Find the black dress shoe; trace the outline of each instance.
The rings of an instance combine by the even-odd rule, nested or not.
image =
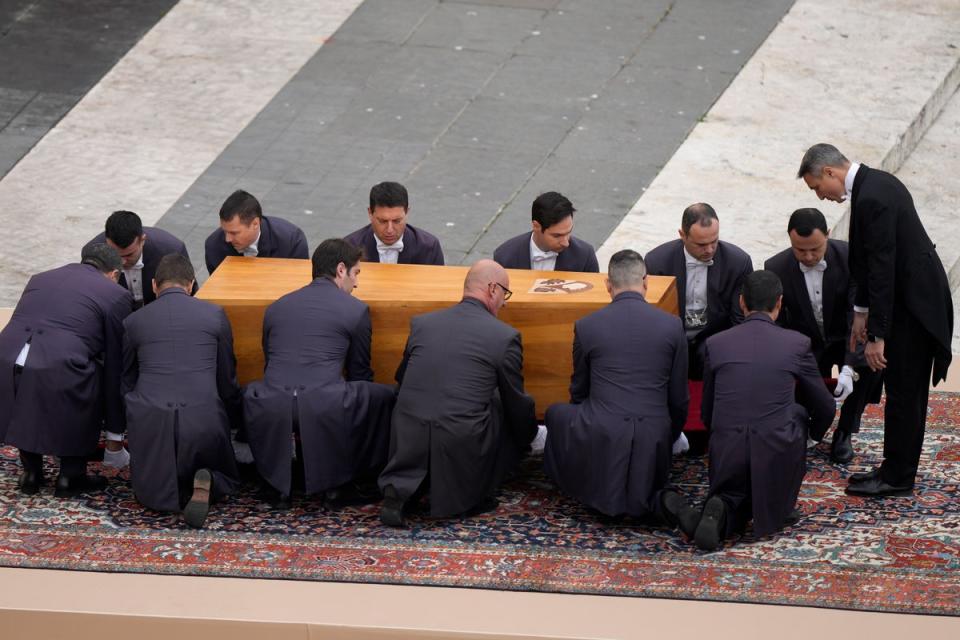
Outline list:
[[[398,494],[392,485],[387,485],[383,491],[383,502],[381,508],[380,518],[382,523],[388,526],[399,527],[404,525],[404,517],[403,515],[404,501]]]
[[[885,482],[878,475],[877,477],[859,482],[849,484],[845,492],[850,495],[869,497],[900,496],[910,496],[913,492],[913,485],[892,485]]]
[[[713,551],[721,547],[726,530],[727,507],[725,503],[719,496],[713,496],[707,500],[702,512],[699,523],[694,534],[694,540],[698,548],[707,551]]]
[[[39,492],[40,488],[44,481],[43,474],[32,471],[28,471],[24,470],[19,477],[18,486],[20,492],[26,495],[33,495]]]
[[[845,464],[851,461],[854,456],[854,452],[851,441],[851,433],[838,429],[834,431],[833,438],[831,443],[830,458],[834,463]]]
[[[56,480],[54,496],[60,498],[70,498],[78,496],[85,493],[91,493],[101,491],[106,488],[108,483],[106,478],[100,476],[88,475],[69,478],[59,474]]]
[[[797,509],[793,509],[786,517],[784,521],[784,526],[791,526],[797,524],[802,518],[801,512]]]
[[[193,484],[193,493],[189,501],[183,510],[184,521],[193,528],[202,528],[208,515],[213,482],[211,472],[206,469],[200,469],[195,474]]]
[[[660,508],[663,519],[673,528],[678,528],[688,537],[693,537],[700,519],[700,514],[675,490],[666,490],[661,493],[660,500]]]
[[[855,473],[848,477],[848,481],[851,485],[868,481],[874,480],[879,478],[880,468],[876,467],[869,472]]]
[[[379,501],[381,497],[378,487],[374,484],[354,482],[348,482],[348,483],[324,492],[324,506],[330,509],[337,509],[349,506],[353,506],[369,504]]]
[[[271,489],[266,492],[263,498],[273,510],[284,511],[288,510],[292,508],[292,502],[290,496]]]

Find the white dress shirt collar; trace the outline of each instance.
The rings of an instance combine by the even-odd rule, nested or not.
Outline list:
[[[390,245],[386,244],[374,233],[378,255],[381,263],[392,264],[398,264],[399,254],[403,251],[404,245],[402,236],[394,243]]]
[[[143,288],[144,284],[142,280],[142,271],[144,266],[143,257],[143,253],[141,250],[141,254],[136,264],[129,268],[124,268],[123,271],[128,291],[131,293],[135,301],[140,302],[144,300]]]
[[[241,252],[243,256],[248,257],[254,257],[258,256],[258,244],[260,237],[261,239],[262,230],[259,230],[257,237],[252,243]]]
[[[844,182],[845,192],[843,198],[844,202],[851,197],[854,181],[857,173],[860,168],[860,163],[851,162],[845,177]]]
[[[555,270],[558,253],[554,251],[544,251],[537,246],[533,238],[533,234],[531,232],[529,249],[530,251],[530,261],[532,270],[545,271],[551,271]]]

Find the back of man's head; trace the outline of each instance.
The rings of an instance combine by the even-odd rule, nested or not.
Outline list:
[[[379,207],[386,208],[392,208],[401,207],[405,210],[409,208],[408,192],[402,184],[395,182],[381,182],[371,188],[369,199],[369,208],[372,211]]]
[[[716,212],[711,205],[704,203],[696,203],[687,207],[682,214],[681,229],[685,235],[689,235],[691,227],[695,224],[705,227],[711,226],[714,221],[718,221],[718,217]]]
[[[810,236],[816,230],[820,230],[826,236],[829,232],[825,217],[822,212],[815,208],[802,208],[794,211],[791,216],[788,222],[788,233],[794,231],[800,236],[805,238]]]
[[[638,252],[628,249],[616,252],[610,259],[608,269],[608,279],[612,290],[625,290],[641,288],[647,272],[644,260]]]
[[[262,209],[258,200],[251,194],[243,190],[236,190],[226,199],[221,207],[219,214],[220,219],[224,221],[229,221],[238,216],[243,224],[248,225],[256,218],[262,218]]]
[[[531,208],[532,220],[539,223],[542,231],[543,231],[569,217],[573,215],[576,211],[569,199],[557,192],[547,192],[538,196],[534,201]]]
[[[751,273],[744,278],[741,293],[747,312],[773,312],[783,292],[782,284],[779,278],[774,272],[766,270],[760,270]]]
[[[810,147],[805,153],[803,157],[797,173],[797,178],[803,178],[803,176],[808,174],[815,178],[820,177],[824,167],[828,166],[841,168],[845,167],[849,164],[849,160],[833,145],[825,143],[819,143]]]
[[[135,213],[130,211],[120,210],[112,213],[107,219],[105,225],[105,237],[118,247],[123,248],[127,248],[132,243],[143,235],[143,228],[141,218]]]
[[[155,273],[154,280],[158,289],[162,289],[171,286],[179,286],[189,290],[195,278],[195,272],[192,264],[188,258],[178,253],[164,255],[159,262]]]
[[[331,238],[323,241],[315,250],[312,256],[312,278],[324,277],[335,278],[337,274],[337,266],[342,262],[348,271],[359,262],[363,255],[363,249],[338,238]]]
[[[117,251],[105,243],[94,243],[83,247],[81,255],[81,263],[95,267],[99,271],[105,274],[120,270],[122,266],[122,261]]]

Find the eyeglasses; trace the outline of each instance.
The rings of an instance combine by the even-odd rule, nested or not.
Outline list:
[[[503,285],[497,282],[493,282],[489,284],[495,285],[503,289],[504,295],[504,301],[509,300],[512,296],[513,292],[509,289]]]

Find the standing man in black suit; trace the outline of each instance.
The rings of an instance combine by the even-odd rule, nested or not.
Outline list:
[[[532,204],[532,232],[519,235],[502,243],[494,252],[493,259],[506,269],[529,269],[545,271],[599,272],[598,262],[593,246],[573,236],[575,210],[569,199],[556,192],[546,192],[537,197]]]
[[[678,240],[670,241],[651,250],[645,258],[649,274],[672,276],[676,278],[680,316],[683,320],[688,341],[689,375],[692,380],[701,380],[703,375],[703,345],[708,337],[741,322],[743,318],[738,301],[743,278],[754,270],[750,256],[733,244],[719,240],[720,224],[715,210],[707,203],[697,203],[690,206],[683,212]]]
[[[886,393],[883,463],[869,473],[851,475],[847,493],[866,496],[911,495],[922,449],[930,382],[935,385],[945,378],[952,356],[953,308],[948,280],[941,261],[918,216],[908,189],[893,175],[850,161],[831,144],[816,144],[805,153],[797,174],[818,197],[836,202],[851,200],[849,236],[850,248],[849,265],[856,289],[850,351],[859,343],[865,343],[865,361],[875,371],[883,370]]]
[[[126,424],[120,388],[123,321],[133,308],[130,293],[116,284],[122,263],[116,251],[105,244],[95,244],[83,249],[81,261],[32,276],[27,284],[8,324],[0,333],[0,441],[19,448],[23,469],[18,486],[23,494],[36,494],[44,483],[42,455],[54,455],[60,457],[60,471],[56,480],[55,497],[69,497],[105,488],[107,478],[86,475],[87,458],[96,450],[102,427],[115,434],[124,434]],[[114,440],[107,445],[119,451],[122,445]]]
[[[303,464],[306,493],[322,493],[331,506],[374,501],[380,497],[374,482],[386,459],[394,392],[393,386],[374,383],[371,362],[372,327],[368,305],[351,295],[359,280],[362,250],[341,239],[327,239],[319,245],[312,256],[313,282],[284,296],[268,307],[263,321],[264,379],[247,386],[244,398],[247,432],[257,469],[276,492],[276,506],[286,505],[292,490],[292,437],[299,433],[298,456]]]
[[[439,240],[433,235],[406,222],[409,209],[408,193],[404,186],[395,182],[382,182],[371,188],[368,207],[369,224],[353,232],[344,238],[348,242],[363,249],[365,261],[393,264],[415,264],[444,265],[444,257]]]
[[[161,258],[151,284],[157,300],[125,319],[123,388],[126,407],[131,458],[131,484],[138,501],[153,510],[182,511],[185,522],[195,528],[204,526],[210,503],[235,491],[239,481],[230,435],[231,421],[239,421],[240,391],[236,378],[231,326],[222,307],[189,296],[196,279],[190,259],[177,253]]]
[[[746,318],[742,324],[707,338],[702,420],[710,431],[709,493],[693,536],[698,548],[716,550],[725,538],[743,527],[752,517],[756,536],[770,535],[800,516],[793,511],[805,473],[807,438],[821,441],[835,414],[835,402],[822,380],[807,337],[775,325],[782,303],[782,287],[778,277],[770,271],[757,271],[745,277],[739,303]]]
[[[882,374],[873,371],[866,365],[862,346],[855,352],[848,351],[855,288],[851,280],[848,265],[849,246],[846,242],[830,239],[826,219],[818,209],[797,209],[787,222],[791,248],[783,251],[766,261],[765,268],[777,274],[783,284],[783,303],[777,324],[806,335],[811,341],[812,350],[822,376],[829,377],[834,365],[841,369],[835,394],[842,405],[839,421],[833,435],[830,457],[835,463],[847,463],[855,456],[850,435],[859,432],[862,413],[868,402],[879,402],[882,388]]]
[[[104,231],[92,239],[86,246],[105,242],[110,246],[117,250],[122,260],[122,266],[119,284],[129,290],[133,298],[135,310],[157,299],[151,284],[154,278],[157,266],[163,256],[174,253],[190,258],[185,244],[170,233],[158,228],[143,226],[140,218],[136,213],[128,211],[115,211],[107,218]],[[196,292],[197,288],[195,283],[190,295]]]
[[[546,413],[547,440],[543,458],[547,474],[566,492],[592,508],[611,516],[626,515],[645,517],[664,512],[661,503],[670,472],[672,443],[679,437],[687,418],[688,396],[687,373],[687,344],[682,321],[645,302],[646,270],[642,257],[633,250],[622,250],[611,257],[608,268],[607,289],[613,301],[608,306],[577,321],[574,328],[573,369],[570,387],[571,403],[550,405]]]
[[[212,274],[226,256],[236,256],[309,259],[307,242],[304,233],[299,227],[281,218],[264,216],[259,202],[254,196],[243,190],[237,190],[226,199],[219,212],[220,228],[211,233],[205,241],[205,260],[208,273]]]
[[[537,432],[534,400],[523,391],[521,333],[495,317],[511,295],[507,272],[492,260],[482,260],[473,265],[465,278],[463,300],[451,308],[413,317],[402,361],[397,371],[398,397],[393,414],[388,464],[378,479],[384,498],[380,519],[387,525],[402,526],[404,505],[422,490],[429,493],[431,516],[446,516],[487,511],[497,507],[495,495],[506,474],[520,461]]]

